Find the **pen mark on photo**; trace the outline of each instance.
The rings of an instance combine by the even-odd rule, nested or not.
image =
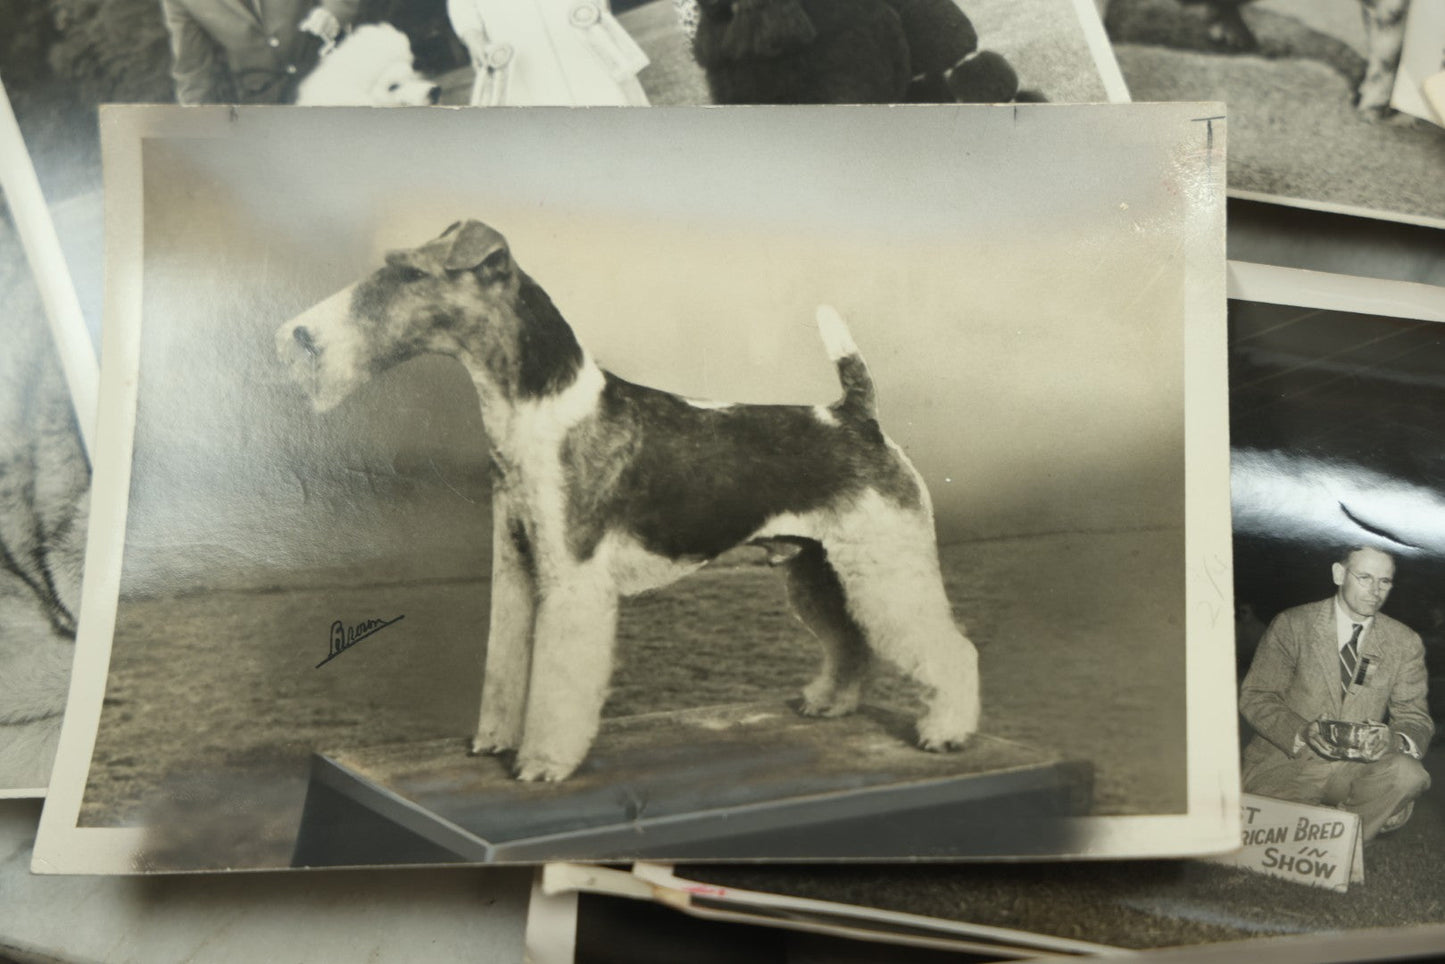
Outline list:
[[[333,621],[329,633],[329,655],[314,667],[318,669],[364,639],[405,618],[403,614],[389,620],[367,620],[349,628],[340,620]]]

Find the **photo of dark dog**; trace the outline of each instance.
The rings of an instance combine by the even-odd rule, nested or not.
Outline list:
[[[1020,90],[1017,72],[1000,53],[978,49],[979,39],[969,18],[952,0],[699,0],[699,18],[692,51],[705,73],[714,102],[722,104],[791,103],[1003,102],[1013,100],[1042,101],[1040,95]]]

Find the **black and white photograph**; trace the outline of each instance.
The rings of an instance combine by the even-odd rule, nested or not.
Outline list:
[[[48,781],[66,701],[79,611],[90,473],[70,393],[41,294],[23,250],[5,190],[0,185],[0,340],[6,346],[0,353],[0,797],[41,796]]]
[[[0,4],[0,71],[37,170],[81,305],[98,345],[102,298],[102,187],[96,113],[100,103],[214,103],[396,106],[455,105],[696,105],[716,102],[693,42],[701,19],[703,50],[722,47],[715,23],[741,5],[760,23],[793,15],[797,27],[774,59],[729,61],[731,102],[736,102],[753,73],[762,79],[745,88],[751,100],[769,103],[931,101],[1127,102],[1127,92],[1092,0],[851,0],[837,11],[809,0],[752,3],[682,0],[324,0],[46,0]]]
[[[1445,44],[1440,43],[1445,34],[1445,4],[1422,2],[1412,6],[1407,15],[1399,65],[1390,104],[1397,110],[1439,126],[1445,126],[1445,103],[1440,99],[1445,90],[1440,76],[1445,73]],[[1433,107],[1426,89],[1427,84],[1431,85],[1435,102]]]
[[[857,869],[679,868],[679,875],[705,883],[839,901],[1136,949],[1241,941],[1240,954],[1295,953],[1308,960],[1325,948],[1347,960],[1414,951],[1445,939],[1445,874],[1436,858],[1445,842],[1445,784],[1437,729],[1445,718],[1441,590],[1445,577],[1438,430],[1445,404],[1445,304],[1438,288],[1231,262],[1229,332],[1237,670],[1243,800],[1242,853],[1230,866],[1199,860],[1033,867]],[[1332,835],[1358,825],[1362,847],[1356,857]]]
[[[1238,833],[1229,660],[1228,478],[1221,327],[1224,132],[1213,105],[488,112],[106,109],[111,264],[97,500],[77,679],[35,857],[38,871],[97,872],[648,856],[742,859],[1197,853],[1225,850]],[[394,148],[424,139],[437,148],[424,156]]]
[[[1231,196],[1438,227],[1445,226],[1445,181],[1440,175],[1445,129],[1390,107],[1406,32],[1407,0],[1100,0],[1108,32],[1133,99],[1140,101],[1219,99],[1227,104],[1231,130],[1229,184]],[[1438,36],[1431,44],[1438,58]]]

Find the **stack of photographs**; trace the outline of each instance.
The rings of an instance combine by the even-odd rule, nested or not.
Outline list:
[[[1438,10],[1406,0],[461,0],[445,3],[57,0],[0,13],[0,271],[7,347],[0,364],[0,797],[45,797],[37,833],[0,872],[111,877],[330,868],[485,867],[494,934],[535,962],[602,960],[630,932],[644,961],[734,942],[754,959],[1002,960],[1224,948],[1313,960],[1412,955],[1445,945],[1444,880],[1429,855],[1445,826],[1445,780],[1431,751],[1440,701],[1445,500],[1437,457],[1445,304],[1441,287],[1226,261],[1226,202],[1329,219],[1338,236],[1445,229],[1444,131],[1431,103]],[[94,945],[0,916],[0,947],[83,958]],[[200,952],[199,936],[158,935],[136,953]],[[273,913],[264,889],[227,898],[257,922]],[[1440,257],[1424,253],[1416,274],[1438,281]]]

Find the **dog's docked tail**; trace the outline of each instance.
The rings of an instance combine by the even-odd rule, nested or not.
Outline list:
[[[873,381],[844,320],[835,309],[827,305],[821,305],[817,310],[816,316],[820,334],[829,357],[835,364],[843,390],[843,397],[831,407],[839,413],[855,419],[876,419],[876,405]]]

